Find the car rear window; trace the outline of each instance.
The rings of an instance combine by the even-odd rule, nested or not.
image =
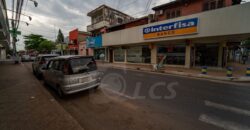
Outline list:
[[[47,57],[42,57],[42,61],[45,61],[46,63],[52,58],[57,57],[55,56],[45,56]]]
[[[87,57],[82,58],[77,58],[71,59],[69,63],[70,63],[71,71],[72,74],[76,74],[88,72],[92,71],[97,70],[97,68],[95,60],[91,57]]]

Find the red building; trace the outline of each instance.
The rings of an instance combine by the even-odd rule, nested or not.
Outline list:
[[[87,36],[91,35],[90,34],[86,32],[82,31],[77,30],[79,29],[75,29],[69,32],[69,41],[68,48],[70,52],[70,54],[77,55],[92,55],[92,51],[91,50],[86,48],[86,40]]]
[[[165,4],[154,7],[153,9],[155,12],[155,19],[156,21],[160,21],[164,20],[178,17],[183,16],[189,15],[202,12],[205,11],[221,8],[233,5],[232,0],[176,0]]]

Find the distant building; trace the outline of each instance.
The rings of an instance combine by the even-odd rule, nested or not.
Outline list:
[[[134,20],[134,18],[122,12],[112,8],[106,5],[102,5],[97,8],[93,10],[87,14],[90,18],[91,16],[91,25],[87,26],[87,31],[90,32],[91,32],[91,36],[87,38],[87,47],[89,48],[93,48],[94,52],[94,56],[96,60],[107,60],[108,55],[108,51],[107,48],[103,48],[102,45],[102,34],[106,33],[108,27],[120,24],[125,23],[129,21]],[[105,56],[105,58],[103,59],[99,56],[102,54],[106,55]]]
[[[1,18],[0,23],[0,60],[2,60],[6,59],[6,51],[9,50],[10,40],[9,28],[9,24],[7,15],[7,11],[6,4],[5,0],[1,0],[0,3],[0,20]]]
[[[97,35],[102,33],[105,32],[105,28],[109,27],[110,26],[119,24],[133,20],[134,18],[124,13],[110,7],[106,5],[102,5],[88,13],[87,16],[91,17],[91,25],[88,25],[87,27],[87,31],[92,33],[92,35]]]
[[[90,34],[86,32],[82,31],[77,30],[79,29],[75,29],[69,32],[69,42],[68,46],[69,54],[76,55],[84,55],[88,56],[89,55],[93,55],[92,49],[87,48],[86,46],[86,42],[87,36],[91,35]]]

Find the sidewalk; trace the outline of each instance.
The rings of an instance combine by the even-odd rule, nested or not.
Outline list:
[[[158,71],[156,72],[163,73],[177,75],[184,76],[200,78],[203,78],[215,80],[229,81],[242,82],[250,82],[250,77],[246,77],[246,70],[242,69],[238,69],[238,68],[234,71],[233,72],[233,77],[227,77],[226,75],[226,71],[228,71],[224,68],[225,69],[209,69],[208,67],[207,75],[205,75],[201,74],[201,68],[192,68],[190,69],[178,67],[165,67]],[[153,72],[153,68],[151,64],[149,65],[142,65],[132,64],[114,63],[98,63],[98,65],[106,67],[120,68],[127,69],[139,70],[144,71]]]
[[[60,105],[49,93],[39,81],[35,79],[31,72],[24,66],[20,64],[16,65],[12,64],[0,64],[0,74],[1,72],[0,79],[0,130],[15,129],[27,129],[41,130],[45,129],[52,130],[59,130],[63,129],[68,130],[74,129],[81,130],[83,129],[74,118],[63,109]]]

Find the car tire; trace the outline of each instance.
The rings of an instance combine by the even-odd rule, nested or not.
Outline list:
[[[58,93],[59,98],[63,98],[65,95],[59,86],[58,85],[56,92],[57,90],[57,95]]]
[[[36,75],[36,73],[33,67],[32,68],[33,74]]]
[[[93,88],[97,89],[99,88],[99,85],[98,84],[97,86]]]
[[[93,88],[95,90],[97,90],[99,87],[99,85],[98,85]]]

